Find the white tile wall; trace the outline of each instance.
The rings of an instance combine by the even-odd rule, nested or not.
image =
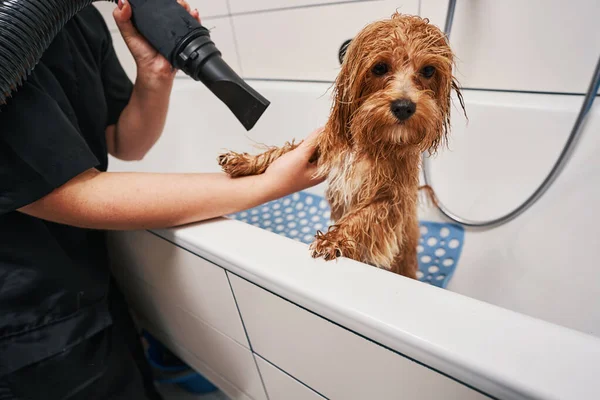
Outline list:
[[[578,0],[567,3],[556,0],[518,1],[458,0],[451,40],[458,59],[457,76],[464,87],[475,88],[528,91],[582,93],[586,90],[594,66],[600,54],[600,32],[595,23],[600,17],[600,2],[592,0]],[[388,16],[397,9],[401,12],[422,15],[443,28],[448,0],[367,0],[363,1],[299,0],[286,1],[274,0],[232,0],[226,1],[190,0],[191,6],[198,9],[224,59],[239,73],[251,78],[333,81],[339,69],[338,56],[339,47],[369,22]],[[96,2],[112,30],[115,46],[128,75],[135,77],[135,65],[115,26],[111,13],[115,6],[108,2]]]
[[[220,17],[229,15],[229,11],[227,3],[227,0],[187,0],[187,1],[192,9],[198,9],[201,19],[204,20],[209,18]]]
[[[276,79],[333,81],[339,70],[338,52],[345,40],[350,39],[368,23],[392,15],[398,7],[402,12],[416,14],[418,10],[418,0],[381,0],[369,2],[354,2],[317,7],[303,8],[247,15],[234,15],[233,19],[242,69],[245,77]]]
[[[229,12],[227,4],[227,0],[187,0],[192,9],[198,9],[201,19],[205,20],[217,17],[229,16]],[[116,29],[116,25],[112,16],[113,10],[117,7],[115,3],[111,1],[96,1],[92,4],[98,8],[107,21],[111,29]]]
[[[333,3],[351,2],[366,1],[364,0],[296,0],[255,0],[251,1],[245,0],[229,0],[230,10],[232,14],[241,13],[254,12],[264,10],[304,7]],[[378,1],[376,0],[365,0],[368,1]]]
[[[489,88],[493,89],[582,93],[587,90],[593,69],[600,55],[600,30],[597,25],[600,18],[600,3],[596,0],[576,0],[568,2],[557,0],[505,0],[501,1],[487,0],[458,0],[451,37],[451,42],[458,57],[458,76],[464,86],[474,88]],[[448,0],[421,0],[421,13],[443,28],[447,9]]]

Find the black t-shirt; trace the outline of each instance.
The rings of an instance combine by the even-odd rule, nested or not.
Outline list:
[[[98,11],[91,5],[72,18],[49,47],[31,75],[6,106],[0,108],[0,376],[55,354],[80,342],[110,325],[112,321],[107,306],[107,296],[110,277],[104,232],[56,224],[25,215],[15,210],[41,198],[79,174],[91,168],[105,171],[108,163],[105,130],[107,126],[115,124],[130,98],[133,86],[117,59],[106,24]]]

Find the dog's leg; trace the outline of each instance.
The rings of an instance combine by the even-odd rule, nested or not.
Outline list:
[[[280,148],[276,147],[272,147],[260,154],[256,155],[251,155],[247,153],[242,153],[230,152],[222,154],[218,157],[218,164],[222,167],[223,171],[232,177],[238,177],[252,175],[256,175],[264,173],[271,163],[286,153],[298,147],[300,143],[296,144],[293,142],[286,142],[284,146]]]
[[[384,203],[373,203],[358,210],[352,211],[346,214],[325,233],[317,232],[316,239],[310,246],[312,257],[321,257],[327,260],[332,260],[342,256],[373,265],[380,268],[390,269],[395,257],[398,253],[401,240],[401,216],[390,213],[391,207]]]
[[[400,248],[400,251],[393,263],[391,271],[395,273],[415,279],[418,269],[417,249],[420,233],[418,220],[416,216],[412,216],[404,222],[404,226],[402,238],[403,242],[399,244]]]

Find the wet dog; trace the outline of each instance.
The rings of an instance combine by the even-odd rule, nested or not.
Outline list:
[[[390,18],[369,24],[350,42],[334,86],[334,100],[330,116],[318,141],[317,147],[319,174],[328,178],[327,199],[331,205],[333,225],[325,232],[318,232],[310,248],[313,256],[330,260],[343,256],[415,279],[418,267],[417,248],[420,233],[417,213],[421,156],[423,152],[435,153],[446,140],[450,125],[451,93],[455,90],[464,112],[464,103],[456,80],[453,75],[454,55],[443,32],[424,18],[396,13]],[[263,173],[272,161],[297,146],[291,142],[280,148],[271,148],[258,156],[232,152],[219,156],[219,162],[225,172],[234,177]]]

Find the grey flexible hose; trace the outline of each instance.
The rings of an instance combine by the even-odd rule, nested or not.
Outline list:
[[[475,221],[464,218],[452,212],[438,199],[437,206],[441,213],[451,220],[464,226],[478,228],[489,228],[502,225],[512,220],[522,214],[534,204],[548,189],[561,172],[569,159],[576,143],[582,135],[584,122],[592,106],[600,86],[600,58],[599,58],[578,116],[573,126],[570,134],[558,158],[549,173],[533,193],[521,204],[510,212],[498,218],[482,221]],[[449,0],[448,12],[445,25],[445,32],[448,37],[452,27],[456,0]],[[422,163],[424,182],[426,185],[430,185],[428,162],[428,158],[424,153]]]
[[[44,52],[58,33],[71,18],[84,8],[99,0],[0,0],[0,105],[5,103],[8,98],[13,94],[28,76],[40,60]],[[108,0],[114,2],[117,0]]]

